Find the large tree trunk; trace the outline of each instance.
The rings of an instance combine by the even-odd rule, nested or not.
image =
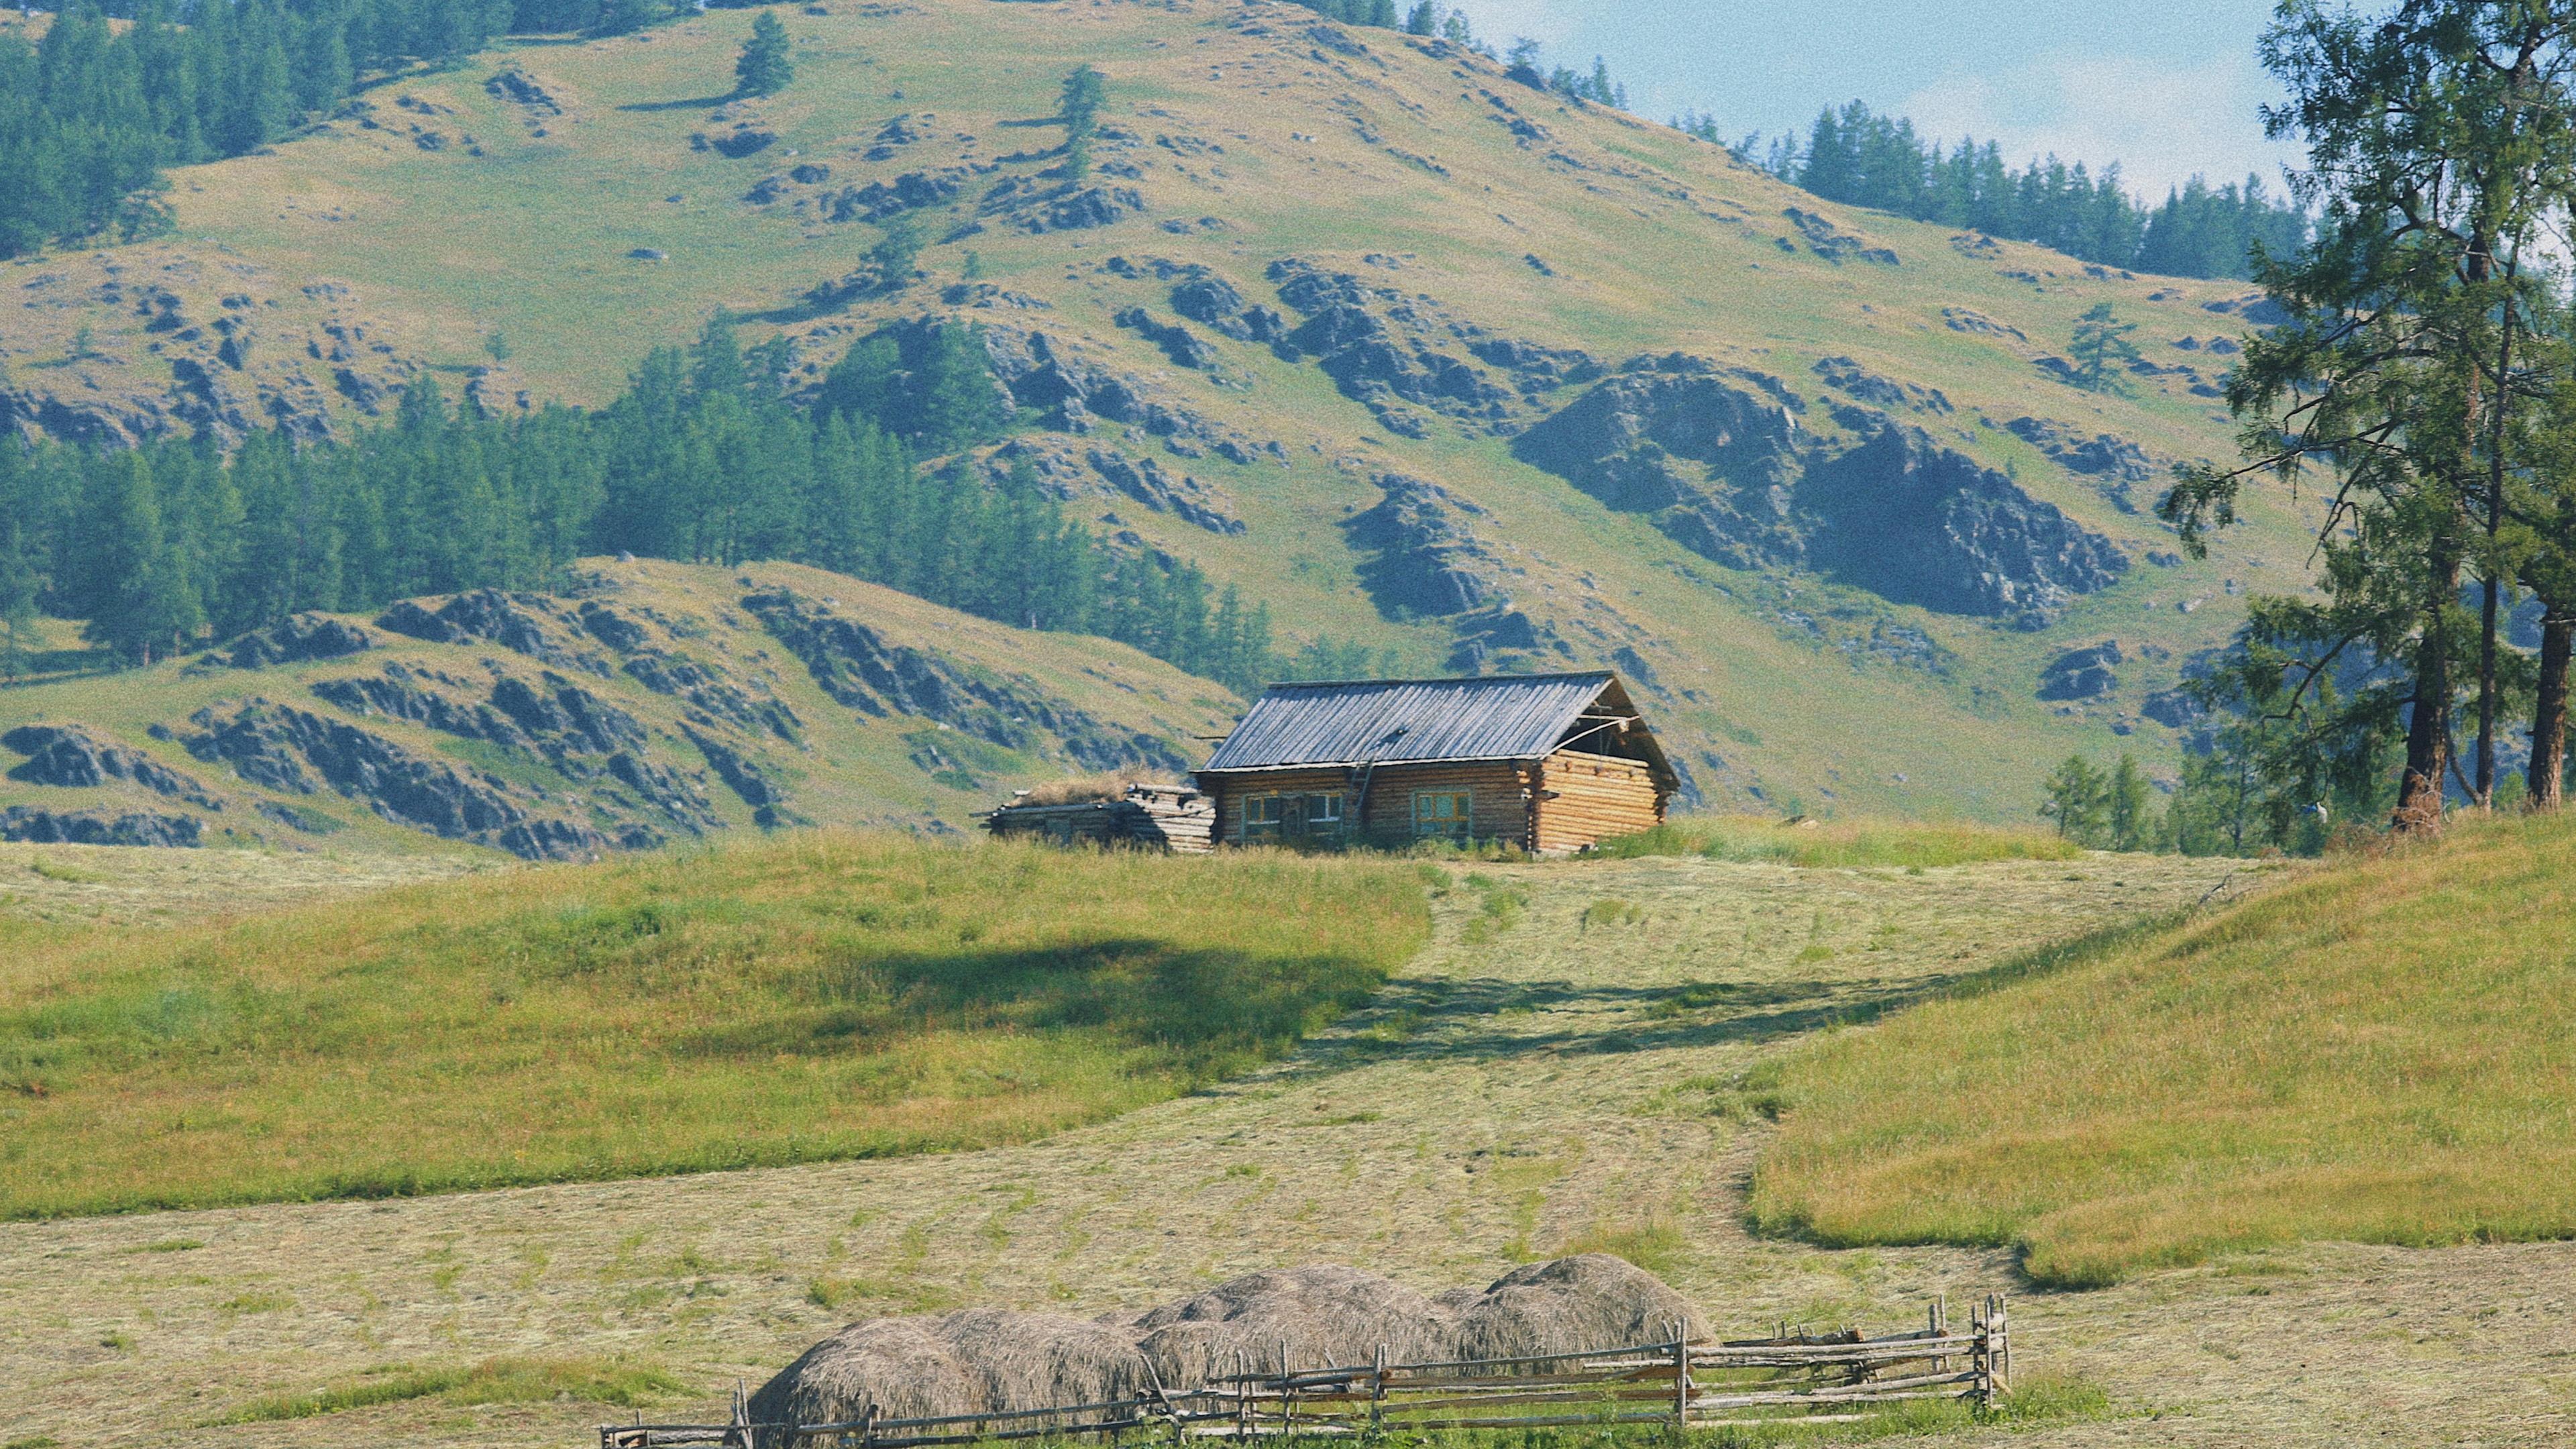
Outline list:
[[[2449,716],[2452,700],[2447,613],[2457,595],[2459,564],[2456,550],[2437,544],[2424,624],[2416,662],[2416,684],[2408,731],[2406,764],[2398,803],[2391,822],[2393,830],[2405,833],[2433,833],[2442,825],[2445,779],[2449,763]]]
[[[2534,713],[2528,778],[2531,809],[2554,810],[2561,802],[2568,717],[2567,685],[2571,653],[2576,653],[2576,616],[2561,615],[2553,609],[2544,619],[2536,705]]]
[[[2484,581],[2483,592],[2478,687],[2479,691],[2474,791],[2480,809],[2492,808],[2495,783],[2495,731],[2497,708],[2497,658],[2500,581],[2491,574]],[[2490,537],[2495,531],[2490,517]]]

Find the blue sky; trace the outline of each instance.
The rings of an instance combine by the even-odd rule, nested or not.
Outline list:
[[[2257,171],[2273,186],[2296,154],[2265,139],[2256,108],[2279,94],[2255,57],[2255,44],[2273,8],[2268,0],[1762,0],[1452,0],[1499,49],[1517,34],[1540,40],[1552,61],[1586,67],[1597,52],[1629,88],[1633,108],[1660,121],[1687,109],[1711,113],[1729,135],[1805,127],[1820,105],[1860,98],[1874,109],[1908,115],[1932,135],[1999,139],[2013,164],[2052,150],[2069,161],[2121,161],[2132,187],[2156,196],[2197,170],[2224,181]]]

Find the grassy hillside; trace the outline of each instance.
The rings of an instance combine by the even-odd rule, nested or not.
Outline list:
[[[2576,1058],[2568,1050],[2576,987],[2566,968],[2563,925],[2576,898],[2576,822],[2546,818],[2467,827],[2440,847],[2338,865],[2215,917],[2172,929],[2133,930],[2001,968],[1977,990],[1823,1041],[1765,1078],[1790,1106],[1752,1198],[1762,1223],[1839,1244],[1941,1242],[2018,1245],[2039,1281],[2091,1285],[2228,1251],[2320,1239],[2424,1245],[2576,1236]]]
[[[0,810],[180,822],[203,844],[386,853],[498,849],[555,859],[690,840],[757,824],[887,825],[955,830],[1023,784],[1123,766],[1186,767],[1241,706],[1225,689],[1103,639],[1015,630],[836,574],[790,565],[703,566],[599,559],[578,564],[571,596],[429,598],[410,611],[345,617],[321,649],[285,633],[147,669],[63,676],[0,693],[0,733],[28,726],[76,730],[88,745],[159,767],[155,789],[136,766],[90,778],[28,759],[23,733],[0,757]]]
[[[192,929],[14,930],[0,975],[0,1099],[12,1104],[0,1162],[0,1215],[17,1217],[329,1196],[373,1196],[881,1155],[1017,1141],[1163,1099],[1277,1053],[1363,996],[1424,939],[1420,883],[1401,865],[1241,856],[1192,860],[1005,846],[944,847],[888,836],[801,834],[769,842],[595,866],[505,872]]]
[[[355,112],[264,154],[177,173],[175,237],[0,268],[18,305],[0,317],[11,404],[21,423],[95,437],[283,414],[341,428],[422,368],[495,402],[605,399],[647,346],[684,339],[719,305],[792,337],[805,381],[871,328],[924,315],[963,316],[1115,379],[1163,412],[1038,433],[1058,485],[1103,532],[1194,560],[1271,608],[1287,640],[1356,639],[1423,674],[1490,652],[1489,668],[1609,661],[1632,676],[1704,798],[1719,804],[2007,816],[2028,809],[2042,761],[2076,748],[2169,757],[2175,737],[2140,705],[2236,623],[2241,589],[2292,586],[2304,550],[2271,499],[2211,562],[2170,564],[2172,539],[2144,512],[2164,463],[2229,451],[2212,396],[2242,286],[2106,274],[2050,253],[1822,204],[1667,128],[1516,86],[1480,57],[1268,3],[1036,5],[924,0],[786,11],[799,79],[768,100],[724,99],[746,15],[727,10],[619,40],[527,39],[457,70],[385,83]],[[1803,410],[1797,436],[1842,447],[1854,406],[1883,411],[2068,517],[2131,561],[2116,583],[2073,598],[2040,627],[1924,607],[1781,564],[1722,560],[1516,456],[1513,436],[1590,393],[1547,349],[1580,349],[1594,369],[1678,353],[1777,379]],[[1458,359],[1499,393],[1485,402],[1368,403],[1363,385],[1176,314],[1177,279],[1208,276],[1282,310],[1280,262],[1358,278],[1401,339]],[[957,189],[915,213],[932,238],[918,277],[880,295],[842,287],[881,234],[851,197],[911,176]],[[1109,215],[1053,221],[1056,86],[1086,61],[1109,77],[1092,178]],[[2153,367],[2123,396],[2080,393],[2038,366],[2100,300],[2137,322]],[[1392,551],[1369,531],[1388,471],[1438,484],[1446,553]],[[1092,467],[1092,450],[1159,464],[1243,531],[1202,527]],[[2116,690],[2077,702],[2035,699],[2048,660],[2109,638],[2124,649]],[[1405,590],[1455,563],[1485,600],[1444,614]],[[1120,315],[1134,307],[1189,342],[1190,367]],[[239,368],[215,359],[219,321],[252,337]],[[2101,437],[2134,450],[2115,466],[2065,446]]]

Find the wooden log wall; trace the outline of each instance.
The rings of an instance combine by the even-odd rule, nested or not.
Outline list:
[[[1644,762],[1562,749],[1544,760],[1536,773],[1537,792],[1533,812],[1533,850],[1550,853],[1571,852],[1606,839],[1647,830],[1663,821],[1665,800]]]
[[[1537,776],[1532,764],[1504,761],[1403,763],[1379,766],[1369,774],[1361,831],[1370,841],[1407,842],[1415,838],[1415,796],[1424,791],[1463,791],[1471,796],[1473,838],[1532,847],[1530,804]],[[1356,772],[1339,767],[1198,775],[1198,787],[1216,802],[1215,838],[1229,844],[1243,844],[1243,798],[1255,794],[1342,792],[1348,813]]]

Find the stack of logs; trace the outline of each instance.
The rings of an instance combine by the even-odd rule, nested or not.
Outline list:
[[[986,829],[997,837],[1034,836],[1061,844],[1127,845],[1181,853],[1206,853],[1213,849],[1214,803],[1196,789],[1131,783],[1120,798],[1052,804],[1011,803],[985,817]]]

